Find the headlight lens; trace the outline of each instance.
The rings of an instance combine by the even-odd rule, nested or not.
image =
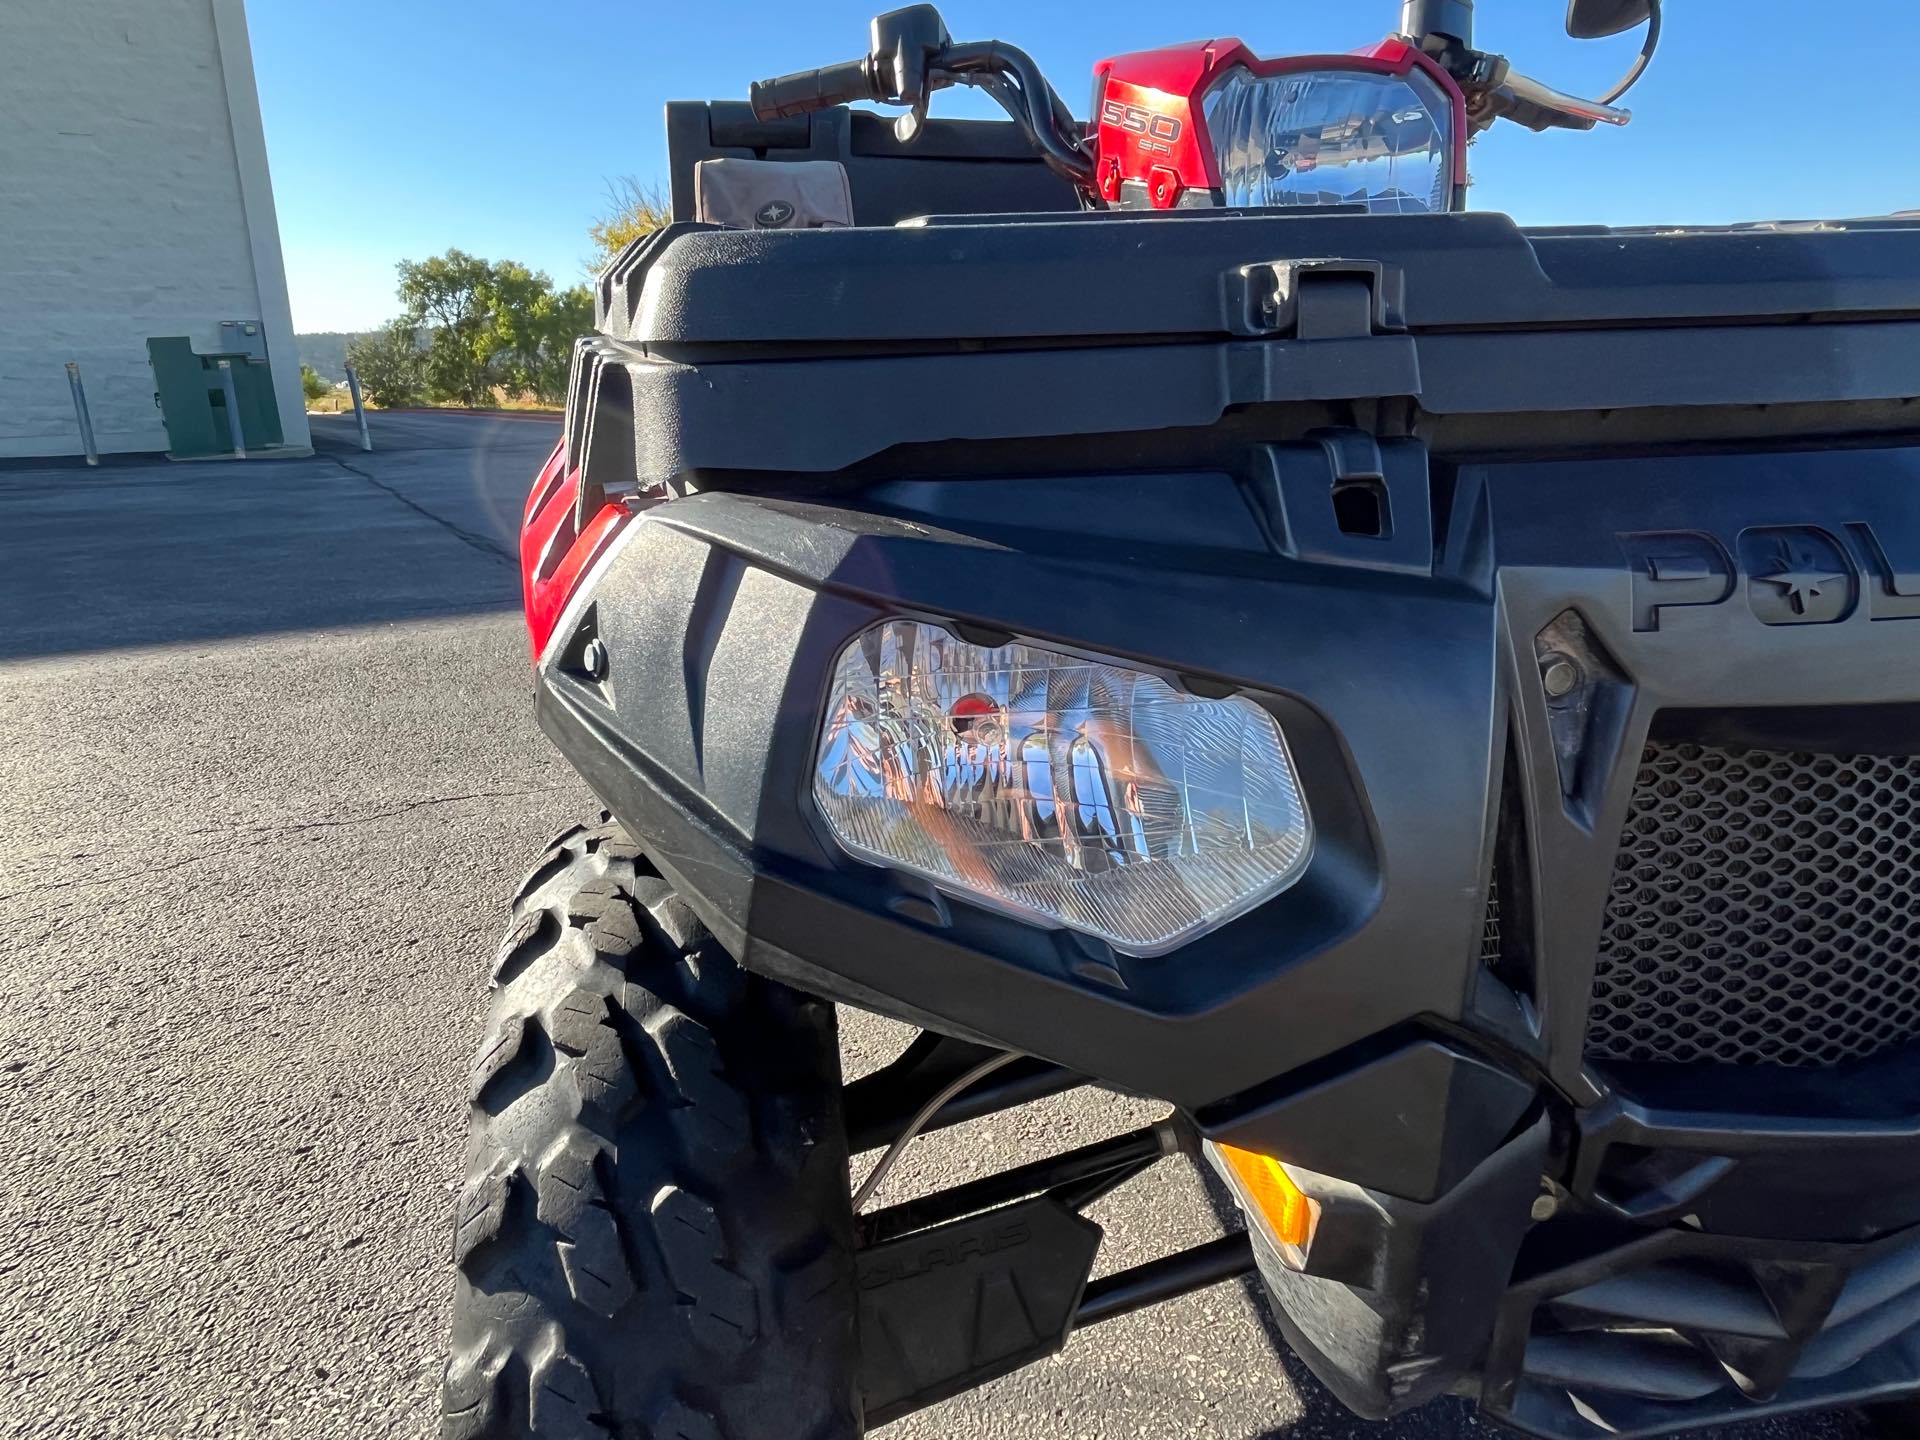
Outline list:
[[[1243,698],[1206,699],[1177,690],[1156,675],[1024,644],[981,647],[928,623],[891,619],[857,636],[838,657],[814,779],[814,797],[840,845],[858,858],[926,877],[940,887],[1035,921],[1081,930],[1133,955],[1161,953],[1235,917],[1295,882],[1312,852],[1311,823],[1283,736],[1269,712]]]
[[[1431,78],[1416,68],[1403,77],[1352,70],[1311,71],[1260,77],[1235,67],[1204,98],[1204,113],[1221,175],[1225,204],[1234,207],[1358,204],[1375,213],[1443,213],[1450,208],[1452,103]]]

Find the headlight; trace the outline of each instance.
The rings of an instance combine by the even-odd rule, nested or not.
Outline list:
[[[1024,918],[1097,936],[1128,954],[1159,954],[1233,918],[1293,884],[1309,860],[1313,831],[1287,747],[1273,716],[1247,699],[1205,699],[1176,689],[1158,676],[1025,644],[977,646],[931,624],[893,619],[863,632],[838,656],[814,778],[814,797],[840,845],[857,858],[923,876],[940,887]]]
[[[1452,187],[1452,101],[1426,73],[1415,67],[1403,76],[1334,69],[1257,76],[1243,66],[1227,73],[1204,97],[1204,114],[1220,174],[1225,205],[1235,207],[1359,204],[1376,213],[1439,213],[1448,211]]]

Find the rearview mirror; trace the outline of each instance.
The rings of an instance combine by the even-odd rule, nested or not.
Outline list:
[[[1647,21],[1651,15],[1647,0],[1569,0],[1565,24],[1568,35],[1577,39],[1601,38],[1628,30]]]

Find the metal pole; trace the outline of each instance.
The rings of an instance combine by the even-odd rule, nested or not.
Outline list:
[[[247,458],[243,426],[240,416],[231,361],[222,358],[218,363],[233,451],[236,458],[243,460]]]
[[[77,362],[69,361],[65,365],[87,464],[93,467],[99,465],[99,455],[79,368]]]
[[[360,446],[363,451],[372,451],[372,447],[365,410],[361,386],[357,371],[353,366],[347,366],[345,372],[356,415],[360,440]]]

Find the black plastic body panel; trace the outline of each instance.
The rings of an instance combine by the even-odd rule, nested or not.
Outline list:
[[[870,356],[888,341],[1063,339],[1091,348],[1107,335],[1139,340],[1274,333],[1276,327],[1248,308],[1249,286],[1228,280],[1244,268],[1341,259],[1385,275],[1392,297],[1375,328],[1421,334],[1499,332],[1552,345],[1583,327],[1643,322],[1665,329],[1712,321],[1796,327],[1845,321],[1896,323],[1920,313],[1920,222],[1816,233],[1709,230],[1677,235],[1530,232],[1497,213],[1434,215],[1303,214],[1297,211],[1198,211],[1144,217],[1109,215],[999,217],[999,222],[943,223],[833,231],[708,232],[665,249],[651,271],[655,298],[640,340],[658,347],[720,346],[716,361],[768,353],[776,344],[839,343]],[[1825,379],[1816,349],[1792,377],[1791,399],[1820,398]],[[1595,368],[1560,378],[1612,389],[1631,378]],[[1484,407],[1501,406],[1500,390],[1470,392],[1460,391]],[[1668,337],[1677,356],[1699,337],[1684,328]]]
[[[632,525],[594,582],[598,630],[611,658],[615,709],[549,672],[542,707],[568,753],[623,816],[658,792],[645,833],[697,828],[715,844],[690,886],[715,912],[723,937],[771,970],[785,951],[913,1012],[1192,1108],[1214,1104],[1409,1023],[1472,1024],[1492,816],[1507,746],[1519,755],[1532,845],[1534,946],[1542,958],[1523,1030],[1506,1035],[1563,1094],[1592,1095],[1581,1048],[1597,932],[1635,758],[1657,714],[1745,712],[1753,725],[1788,724],[1812,696],[1829,699],[1815,727],[1880,715],[1890,742],[1919,745],[1920,681],[1906,607],[1866,554],[1920,557],[1920,450],[1889,448],[1821,453],[1470,464],[1455,471],[1431,575],[1374,566],[1379,542],[1346,539],[1357,563],[1309,562],[1286,554],[1286,493],[1218,474],[1115,477],[1106,487],[1104,528],[1136,531],[1095,543],[1073,484],[993,480],[886,488],[862,510],[818,500],[709,493],[666,504]],[[1290,737],[1322,838],[1318,858],[1294,890],[1164,962],[1113,960],[1122,986],[1078,977],[1079,944],[951,901],[893,909],[890,880],[837,854],[812,818],[807,789],[826,676],[837,651],[863,627],[896,612],[943,617],[1240,689],[1274,709]],[[1740,537],[1760,529],[1825,532],[1857,545],[1858,603],[1832,625],[1766,624],[1732,570]],[[1556,716],[1537,682],[1536,636],[1571,611],[1623,679],[1582,722],[1573,769],[1556,746]],[[1648,547],[1725,558],[1726,574],[1662,582],[1635,565]],[[1269,474],[1316,449],[1267,454]],[[1177,529],[1160,518],[1182,504],[1192,517]]]
[[[964,1033],[986,1035],[1102,1079],[1196,1109],[1422,1013],[1462,1014],[1472,977],[1463,952],[1408,971],[1403,955],[1464,949],[1478,926],[1479,814],[1451,818],[1425,800],[1431,786],[1483,792],[1491,747],[1492,617],[1489,599],[1454,581],[1421,603],[1405,579],[1356,571],[1352,581],[1379,623],[1421,633],[1440,692],[1426,696],[1430,724],[1462,739],[1436,756],[1425,735],[1365,698],[1395,688],[1390,671],[1357,683],[1335,608],[1353,595],[1308,583],[1270,554],[1244,553],[1236,566],[1214,551],[1128,546],[1130,564],[1098,560],[1072,531],[1054,532],[1042,553],[890,516],[794,502],[709,494],[665,505],[632,527],[594,587],[614,696],[648,696],[640,730],[558,676],[544,689],[542,712],[572,759],[623,816],[646,800],[636,786],[664,781],[676,799],[642,831],[698,829],[719,848],[703,851],[691,887],[750,964],[789,973],[782,951],[816,964],[827,954],[844,980]],[[1114,978],[1081,978],[1082,943],[950,900],[899,907],[876,871],[841,857],[812,816],[808,787],[830,661],[853,634],[902,606],[1247,686],[1281,717],[1316,820],[1318,856],[1306,879],[1257,913],[1182,950],[1178,965],[1099,956]],[[1361,800],[1348,756],[1408,779]],[[1354,697],[1330,716],[1298,700],[1311,690]],[[1130,603],[1153,553],[1155,604]],[[1257,544],[1257,516],[1237,498],[1242,530]],[[1390,897],[1380,883],[1387,866],[1406,876]],[[693,863],[669,844],[663,865]]]
[[[635,244],[600,280],[601,337],[584,342],[595,369],[621,372],[613,402],[632,429],[640,480],[690,489],[746,478],[889,469],[880,457],[907,447],[1109,437],[1151,446],[1162,433],[1214,430],[1249,410],[1285,427],[1285,409],[1393,402],[1416,406],[1434,442],[1464,449],[1564,441],[1570,417],[1603,417],[1596,440],[1710,439],[1730,428],[1785,435],[1896,430],[1913,423],[1913,320],[1920,312],[1920,224],[1822,232],[1709,231],[1678,236],[1525,233],[1501,215],[1384,216],[1201,212],[779,233],[678,227]],[[766,425],[769,404],[808,423]]]
[[[1550,1127],[1544,1117],[1490,1153],[1434,1204],[1380,1198],[1335,1181],[1308,1187],[1324,1213],[1316,1253],[1328,1239],[1347,1238],[1351,1252],[1338,1256],[1316,1255],[1313,1268],[1337,1273],[1301,1273],[1282,1262],[1256,1226],[1255,1255],[1261,1274],[1278,1302],[1279,1324],[1290,1346],[1349,1408],[1371,1419],[1384,1419],[1445,1393],[1481,1359],[1507,1291],[1507,1275],[1486,1257],[1514,1254],[1529,1226],[1529,1211],[1550,1153]],[[1343,1220],[1352,1235],[1339,1236]]]
[[[1215,1127],[1223,1139],[1258,1153],[1284,1155],[1290,1164],[1333,1175],[1375,1192],[1427,1203],[1449,1193],[1508,1138],[1537,1101],[1535,1088],[1496,1065],[1432,1039],[1420,1039],[1377,1059],[1358,1061],[1331,1077],[1300,1087]]]

